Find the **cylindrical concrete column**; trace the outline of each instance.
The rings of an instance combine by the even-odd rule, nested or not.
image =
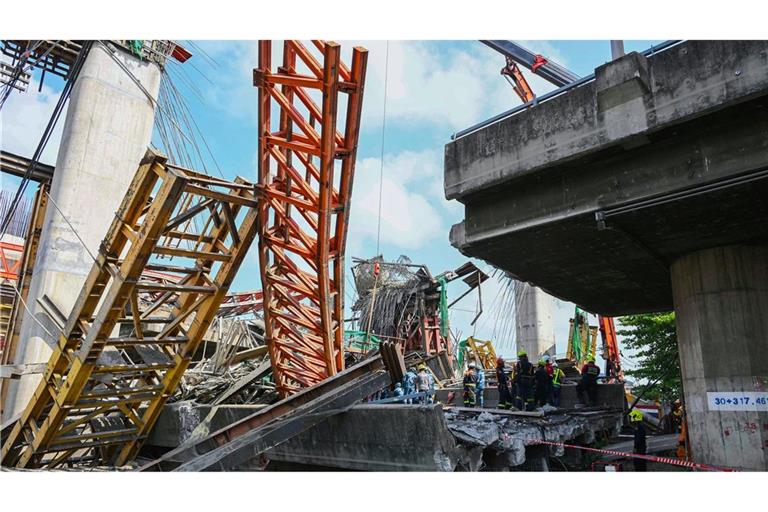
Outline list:
[[[555,355],[555,348],[553,311],[553,297],[542,290],[527,283],[519,282],[515,289],[516,327],[516,333],[518,350],[525,350],[528,354],[529,358],[534,361],[539,357],[545,354]]]
[[[99,245],[109,227],[150,141],[154,118],[154,105],[132,80],[113,60],[104,46],[95,44],[83,66],[70,98],[50,194],[93,256],[97,254]],[[57,332],[35,301],[45,294],[67,315],[73,306],[93,262],[86,249],[54,205],[49,204],[44,222],[37,262],[31,282],[28,303],[38,320],[47,325],[53,334]],[[16,363],[47,362],[51,352],[48,343],[54,342],[29,315],[25,315],[20,333]],[[117,51],[115,55],[156,99],[162,72],[157,64],[141,60],[126,52]],[[8,418],[23,410],[39,382],[40,375],[26,375],[10,384],[3,418]]]
[[[680,258],[671,267],[678,340],[692,457],[698,462],[756,470],[768,470],[768,338],[768,246],[728,246],[700,251]]]

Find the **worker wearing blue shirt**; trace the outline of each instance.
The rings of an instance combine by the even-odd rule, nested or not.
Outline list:
[[[480,367],[476,367],[475,370],[477,377],[477,382],[475,390],[476,392],[476,402],[479,407],[482,408],[484,407],[484,399],[485,377],[484,370]]]

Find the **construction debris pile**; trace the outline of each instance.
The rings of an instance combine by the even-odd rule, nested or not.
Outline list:
[[[469,288],[458,300],[478,286],[489,277],[470,262],[456,269],[433,276],[426,265],[413,263],[407,256],[400,256],[396,262],[386,262],[380,257],[369,260],[355,260],[356,264],[352,269],[358,296],[352,308],[358,328],[355,334],[369,340],[372,335],[380,339],[389,339],[397,341],[403,345],[406,354],[417,350],[426,358],[443,352],[447,354],[452,366],[457,345],[451,341],[448,316],[447,284],[461,277]]]
[[[243,318],[232,316],[230,308],[221,308],[219,316],[209,330],[198,361],[186,372],[175,395],[170,401],[191,400],[200,404],[218,404],[222,403],[237,404],[268,403],[277,399],[274,383],[269,379],[271,366],[263,336],[263,323],[260,318]],[[214,347],[212,355],[208,351],[209,345]],[[252,314],[250,310],[243,314]]]
[[[605,438],[618,436],[623,420],[621,410],[578,411],[564,414],[551,408],[537,413],[501,412],[496,410],[491,413],[477,410],[449,409],[444,412],[448,428],[455,437],[462,456],[461,460],[469,471],[479,471],[485,465],[492,464],[498,468],[522,466],[526,461],[526,448],[540,441],[563,443],[576,439],[584,443],[593,443],[598,435]],[[548,456],[561,457],[564,452],[563,446],[554,446],[549,449]]]

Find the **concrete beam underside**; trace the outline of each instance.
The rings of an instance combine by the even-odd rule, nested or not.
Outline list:
[[[453,227],[450,241],[466,255],[481,258],[565,300],[573,301],[594,312],[612,315],[668,310],[673,306],[668,265],[690,251],[737,243],[756,244],[768,242],[768,177],[758,174],[768,168],[768,43],[693,42],[648,59],[645,83],[632,89],[616,82],[610,63],[596,81],[446,145],[446,196],[458,199],[465,204],[465,221]],[[755,180],[644,207],[612,213],[617,208],[747,176],[763,176]],[[595,213],[608,212],[605,230],[598,230]],[[611,85],[622,92],[605,96]],[[643,66],[635,61],[641,79]]]

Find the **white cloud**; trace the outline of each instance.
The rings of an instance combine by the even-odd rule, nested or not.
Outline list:
[[[21,93],[13,91],[6,101],[0,113],[0,140],[2,149],[28,158],[32,157],[59,98],[59,93],[44,84],[41,92],[38,93],[39,82],[34,78],[27,88],[27,92]],[[57,155],[66,114],[66,105],[42,155],[41,161],[48,164],[55,165]]]
[[[342,41],[342,59],[349,65],[353,46],[364,46],[369,52],[362,126],[362,130],[380,130],[384,99],[385,68],[387,72],[387,121],[392,126],[402,123],[436,125],[447,128],[447,132],[456,131],[519,104],[520,100],[499,72],[504,63],[504,57],[478,42],[463,48],[438,49],[439,42],[421,41],[380,41]],[[228,114],[256,122],[256,92],[252,84],[252,69],[258,65],[257,43],[253,41],[233,41],[221,42],[207,41],[196,43],[218,62],[216,67],[208,66],[202,54],[197,64],[215,84],[205,91],[206,99],[216,108]],[[531,49],[564,63],[559,52],[546,41],[529,41],[525,44]],[[524,70],[524,72],[537,95],[552,90],[554,86]],[[273,68],[281,62],[282,41],[273,41]],[[343,101],[340,105],[340,117],[344,109]],[[387,43],[390,47],[387,66]],[[316,50],[307,43],[311,51]]]
[[[387,122],[422,123],[441,125],[453,131],[466,127],[490,115],[519,103],[511,88],[498,73],[504,62],[501,57],[478,43],[468,51],[456,49],[440,52],[434,43],[422,41],[390,41],[388,65],[386,65],[387,41],[365,41],[358,43],[369,49],[369,59],[363,115],[363,129],[380,129],[384,99],[385,70],[387,70]]]
[[[430,180],[442,180],[441,161],[434,151],[413,152],[406,151],[393,155],[386,155],[382,191],[381,244],[391,244],[404,249],[416,249],[437,238],[445,238],[446,228],[441,212],[429,198]],[[379,214],[380,158],[367,158],[359,161],[356,167],[348,241],[350,254],[368,252],[376,243]]]
[[[420,123],[438,125],[448,133],[466,128],[491,116],[519,105],[521,101],[500,72],[505,63],[504,56],[477,41],[458,47],[450,41],[444,42],[452,46],[438,47],[443,42],[415,41],[389,41],[389,62],[386,66],[387,41],[356,41],[342,43],[345,58],[349,59],[352,46],[360,44],[369,50],[369,57],[363,115],[363,129],[380,130],[384,99],[385,69],[388,69],[387,86],[387,123]],[[567,67],[567,62],[556,48],[547,41],[524,41],[520,43],[530,49]],[[523,68],[523,73],[537,96],[550,91],[556,87]]]

